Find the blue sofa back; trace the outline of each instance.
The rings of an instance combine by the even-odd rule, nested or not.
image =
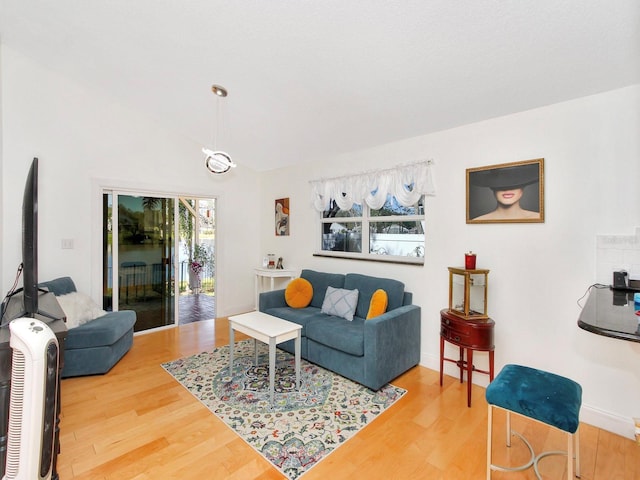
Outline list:
[[[49,281],[39,283],[39,286],[47,289],[56,296],[59,296],[71,293],[77,291],[76,287],[73,281],[70,277],[62,277]]]
[[[378,289],[382,289],[386,291],[388,298],[388,304],[387,311],[393,310],[402,306],[404,299],[404,285],[402,282],[392,279],[378,277],[374,277],[360,274],[348,273],[345,278],[345,284],[344,288],[349,290],[358,289],[359,293],[357,306],[355,315],[362,318],[366,318],[373,293]]]
[[[308,269],[303,269],[300,276],[310,282],[313,287],[313,295],[310,306],[321,308],[323,303],[327,287],[342,288],[351,290],[358,289],[359,293],[355,315],[362,318],[366,318],[369,308],[372,295],[378,288],[387,291],[388,301],[388,311],[407,305],[412,304],[412,293],[404,291],[404,283],[397,280],[352,273],[342,274],[320,272]]]
[[[300,277],[309,281],[313,287],[313,295],[310,306],[321,308],[323,303],[327,287],[331,286],[335,288],[344,288],[345,276],[342,274],[319,272],[307,269],[302,269]]]

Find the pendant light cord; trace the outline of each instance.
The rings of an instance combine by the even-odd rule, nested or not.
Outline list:
[[[216,95],[216,122],[214,128],[214,142],[213,147],[215,152],[217,149],[218,137],[219,133],[221,117],[221,114],[220,99],[218,95]]]

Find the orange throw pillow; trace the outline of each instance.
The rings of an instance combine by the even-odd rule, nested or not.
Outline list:
[[[288,306],[295,308],[303,308],[308,306],[312,300],[313,292],[312,284],[307,280],[303,278],[296,278],[288,284],[285,290],[285,300]]]
[[[388,305],[388,297],[386,291],[381,289],[377,289],[373,294],[371,298],[369,309],[366,319],[370,319],[385,313]]]

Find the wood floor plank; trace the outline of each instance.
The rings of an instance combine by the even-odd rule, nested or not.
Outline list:
[[[228,320],[220,319],[195,323],[135,336],[133,347],[107,375],[66,379],[61,382],[61,453],[58,458],[59,477],[68,480],[111,480],[204,479],[273,480],[282,478],[280,473],[162,369],[161,363],[212,349],[228,343]],[[456,378],[446,376],[440,388],[438,372],[416,366],[392,382],[409,391],[405,396],[305,475],[305,480],[366,478],[373,479],[412,479],[447,480],[484,478],[486,467],[486,432],[487,410],[483,388],[474,385],[472,389],[472,408],[466,406],[467,388]],[[615,479],[629,480],[640,477],[640,447],[634,442],[583,423],[581,430],[582,480]],[[526,435],[536,450],[565,448],[564,435],[536,422],[513,416],[513,427]],[[505,415],[495,414],[494,419],[494,454],[496,459],[516,462],[527,458],[527,449],[514,440],[510,450],[505,447]],[[545,479],[562,479],[565,474],[565,459],[560,457],[542,460],[541,467]],[[493,479],[536,479],[533,470],[515,473],[494,472]]]
[[[626,450],[625,445],[627,441],[621,437],[605,431],[600,431],[598,441],[596,463],[594,478],[622,479],[627,478],[625,475],[626,459]]]
[[[624,453],[625,459],[625,465],[624,478],[640,478],[640,455],[637,453],[640,449],[640,445],[635,442],[623,442]]]

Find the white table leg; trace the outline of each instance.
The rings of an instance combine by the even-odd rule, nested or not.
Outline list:
[[[273,291],[274,289],[274,278],[272,275],[270,278],[270,291]]]
[[[275,338],[271,336],[269,343],[269,385],[270,399],[272,405],[274,401],[274,394],[275,372],[276,343]]]
[[[259,288],[259,278],[260,278],[258,274],[257,275],[256,273],[254,282],[255,298],[255,310],[258,311],[259,309],[259,295],[260,291]]]
[[[300,387],[300,369],[301,351],[300,353],[301,345],[301,330],[298,330],[298,334],[295,340],[295,360],[296,382],[296,387],[299,391]]]
[[[234,349],[234,332],[232,324],[230,322],[230,329],[229,333],[230,343],[229,342],[230,358],[229,362],[230,364],[230,374],[232,377],[233,373]]]
[[[258,364],[258,350],[257,341],[258,340],[254,339],[254,348],[255,362],[254,364],[257,368]]]

